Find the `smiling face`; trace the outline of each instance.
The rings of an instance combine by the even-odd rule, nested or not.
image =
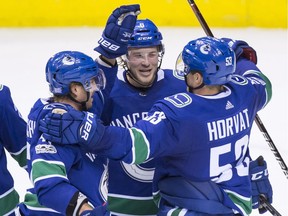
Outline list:
[[[156,76],[158,65],[158,60],[159,54],[158,50],[156,46],[152,47],[138,48],[129,48],[127,56],[127,65],[132,77],[127,76],[129,83],[136,87],[145,87],[145,86],[149,87],[152,83],[154,80]]]

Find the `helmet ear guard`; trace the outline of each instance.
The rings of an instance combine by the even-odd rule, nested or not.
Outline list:
[[[184,48],[178,57],[176,64],[176,69],[178,72],[181,71],[186,75],[192,71],[199,71],[203,77],[203,81],[205,85],[221,85],[229,82],[232,75],[235,71],[236,64],[236,60],[234,51],[224,42],[215,38],[209,37],[203,37],[198,39],[190,41]]]

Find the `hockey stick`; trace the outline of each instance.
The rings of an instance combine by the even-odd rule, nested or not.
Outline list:
[[[188,0],[188,2],[193,11],[202,27],[202,28],[205,32],[207,36],[215,37],[214,36],[212,32],[206,22],[200,11],[197,6],[195,2],[193,1],[195,0]]]
[[[269,203],[265,197],[266,196],[260,195],[260,202],[263,207],[267,210],[274,216],[281,216],[281,214]]]
[[[261,212],[264,213],[262,209],[263,209],[263,208],[267,210],[274,216],[281,216],[281,214],[269,203],[264,194],[260,194],[259,199],[260,199],[259,212],[261,215]],[[257,159],[257,162],[259,166],[264,166],[264,160],[263,156],[259,156]]]
[[[286,165],[284,161],[276,147],[274,143],[263,124],[258,114],[256,114],[255,119],[256,123],[258,127],[262,133],[265,139],[268,143],[271,151],[272,151],[274,155],[285,175],[288,180],[288,170]],[[208,37],[209,36],[214,37],[213,34],[210,29],[201,13],[196,4],[194,1],[195,0],[188,0],[188,2],[190,6],[197,18],[202,27]]]
[[[270,149],[273,153],[276,159],[279,163],[279,164],[283,171],[287,179],[288,179],[288,170],[286,165],[283,159],[275,145],[273,141],[265,127],[260,118],[257,113],[255,119],[255,120],[258,127],[262,133],[270,148]]]

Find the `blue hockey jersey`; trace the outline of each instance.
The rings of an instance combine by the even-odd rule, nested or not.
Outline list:
[[[77,146],[64,146],[56,145],[43,139],[38,128],[38,121],[53,109],[60,108],[68,111],[72,109],[72,106],[58,103],[54,103],[46,99],[39,99],[32,108],[28,117],[27,130],[27,139],[29,146],[28,169],[30,173],[30,178],[34,185],[25,196],[25,201],[19,206],[24,215],[66,215],[66,211],[69,203],[74,194],[79,191],[87,197],[89,202],[95,207],[101,205],[106,201],[107,195],[107,159],[85,151]]]
[[[150,88],[144,88],[142,89],[136,88],[129,84],[126,78],[126,71],[120,70],[118,71],[116,80],[113,85],[108,85],[113,87],[107,100],[105,101],[104,110],[102,114],[102,119],[105,125],[110,125],[128,128],[132,127],[137,121],[146,117],[148,112],[156,101],[173,94],[185,91],[186,87],[184,80],[184,77],[174,71],[165,69],[165,70],[160,69],[157,73],[157,76],[153,84]],[[108,167],[109,176],[108,201],[109,205],[108,206],[112,214],[119,215],[156,215],[158,209],[153,201],[152,190],[152,181],[154,174],[155,160],[150,160],[138,165],[131,165],[124,162],[110,160]],[[110,70],[105,69],[105,74],[110,74],[115,73],[115,67]]]
[[[0,181],[0,215],[14,215],[14,211],[19,201],[19,196],[14,187],[14,182],[13,178],[7,168],[7,160],[5,152],[5,148],[9,152],[12,157],[18,162],[19,166],[26,169],[27,168],[26,157],[26,123],[21,116],[18,110],[14,104],[11,96],[10,89],[6,86],[0,84],[0,174],[1,172]]]
[[[224,85],[225,90],[215,95],[206,96],[198,95],[186,92],[175,94],[157,102],[150,111],[145,119],[138,121],[130,130],[119,127],[106,127],[103,136],[90,145],[91,151],[108,155],[111,159],[122,160],[129,164],[139,164],[151,158],[158,158],[153,183],[153,192],[155,197],[159,197],[158,181],[164,178],[179,176],[192,181],[214,181],[224,192],[223,204],[242,215],[248,215],[252,211],[250,181],[248,171],[249,159],[249,144],[251,129],[256,113],[266,105],[271,97],[271,86],[269,80],[260,72],[254,69],[246,59],[240,59],[237,64],[237,72],[229,83]],[[185,208],[185,205],[180,207]]]

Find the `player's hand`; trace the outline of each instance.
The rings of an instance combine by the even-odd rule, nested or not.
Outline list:
[[[98,42],[99,46],[93,49],[109,59],[114,59],[122,55],[126,54],[128,42],[133,32],[136,22],[138,13],[140,15],[140,4],[134,4],[132,5],[124,5],[120,7],[115,9],[108,19],[107,23],[101,38]]]
[[[102,206],[99,206],[93,209],[94,210],[88,210],[84,211],[79,215],[82,216],[102,216],[109,215],[107,210],[107,206],[106,204]]]
[[[249,46],[247,42],[240,40],[235,40],[228,38],[222,38],[220,39],[224,41],[234,50],[236,57],[237,61],[240,57],[243,57],[257,64],[257,54],[255,50],[250,46]]]
[[[272,187],[268,178],[268,171],[266,162],[261,155],[255,160],[250,162],[249,168],[249,172],[251,180],[252,188],[252,206],[253,210],[258,208],[260,214],[261,214],[267,211],[261,204],[260,199],[260,195],[264,195],[268,202],[272,204],[272,198],[273,194]]]
[[[62,144],[85,144],[90,142],[97,128],[97,123],[95,114],[88,112],[83,112],[75,110],[71,110],[68,112],[63,109],[54,109],[51,113],[47,114],[44,119],[40,120],[39,130],[43,132],[43,137],[47,140],[55,143]]]

